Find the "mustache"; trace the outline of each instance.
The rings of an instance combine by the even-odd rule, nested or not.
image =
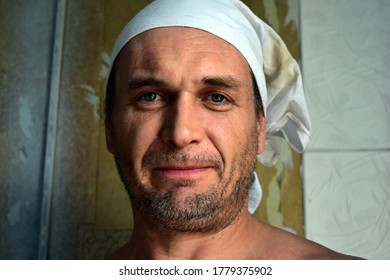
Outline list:
[[[224,165],[224,161],[220,155],[210,154],[205,153],[192,155],[188,153],[180,151],[158,151],[154,152],[146,153],[142,161],[142,166],[154,166],[167,165],[202,164],[208,164],[215,167],[222,169]]]

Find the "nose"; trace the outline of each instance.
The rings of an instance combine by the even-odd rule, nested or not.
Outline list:
[[[192,144],[196,144],[201,141],[204,133],[202,125],[201,108],[193,98],[184,94],[169,104],[166,110],[162,126],[161,137],[164,142],[169,145],[180,149]]]

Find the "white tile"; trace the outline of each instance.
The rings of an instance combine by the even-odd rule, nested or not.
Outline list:
[[[305,229],[307,238],[320,243],[334,250],[371,259],[390,259],[390,151],[386,152],[348,152],[326,153],[305,153],[303,166],[304,188]]]
[[[341,150],[364,149],[381,149],[390,147],[390,1],[376,0],[372,1],[330,0],[301,0],[301,6],[302,60],[303,76],[309,110],[312,118],[313,132],[312,140],[309,146],[309,150]]]

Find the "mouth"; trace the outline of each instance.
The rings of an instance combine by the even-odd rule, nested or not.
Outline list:
[[[166,166],[160,166],[156,167],[152,170],[160,179],[191,180],[195,180],[199,179],[207,173],[213,169],[213,167],[208,165],[170,165]]]

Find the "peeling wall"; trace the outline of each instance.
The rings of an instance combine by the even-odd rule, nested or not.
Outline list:
[[[40,212],[41,200],[42,166],[44,150],[48,89],[53,36],[55,3],[49,0],[45,1],[0,1],[0,8],[0,135],[0,259],[33,259],[37,257]]]
[[[254,214],[259,218],[273,225],[302,236],[304,235],[303,216],[303,200],[302,183],[300,171],[301,161],[301,155],[292,150],[288,146],[286,142],[280,141],[283,148],[283,153],[280,160],[276,166],[270,168],[258,164],[257,168],[257,172],[263,188],[263,198],[259,208]],[[297,61],[300,61],[299,24],[299,0],[264,0],[262,1],[245,1],[253,11],[272,26],[279,34],[287,45],[290,52]]]

